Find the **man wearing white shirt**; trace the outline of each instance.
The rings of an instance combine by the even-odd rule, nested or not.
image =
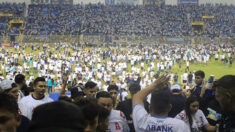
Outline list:
[[[30,119],[31,120],[34,109],[38,106],[45,103],[51,102],[54,101],[50,98],[46,96],[45,97],[46,87],[47,87],[45,79],[41,77],[39,77],[35,79],[33,85],[34,90],[33,94],[27,96],[21,99],[19,103],[19,107],[23,115]]]
[[[37,62],[35,62],[37,61],[33,62],[33,73],[36,73],[37,71]]]
[[[23,72],[23,67],[22,66],[18,66],[18,72],[21,73]]]
[[[172,107],[170,103],[170,91],[166,88],[169,78],[170,77],[161,76],[148,87],[145,88],[134,95],[133,100],[133,119],[135,130],[138,132],[147,132],[162,131],[166,131],[171,132],[169,131],[180,132],[190,132],[189,128],[187,126],[183,121],[176,119],[168,117],[168,113]],[[152,113],[147,113],[147,112],[144,107],[144,101],[146,98],[151,92],[152,94],[150,106],[151,108]]]
[[[108,110],[110,111],[109,119],[109,123],[108,130],[105,132],[129,132],[129,128],[127,123],[125,115],[121,111],[117,110],[113,110],[114,103],[112,98],[110,94],[108,92],[102,91],[98,93],[97,93],[96,97],[97,99],[97,103],[101,106],[102,106]]]

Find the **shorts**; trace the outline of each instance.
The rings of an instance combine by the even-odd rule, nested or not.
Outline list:
[[[183,83],[186,83],[187,81],[188,80],[183,80]]]

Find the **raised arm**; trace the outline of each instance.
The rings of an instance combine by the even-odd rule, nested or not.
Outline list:
[[[162,75],[149,86],[136,93],[133,98],[133,106],[132,104],[133,108],[136,104],[140,104],[144,105],[144,100],[148,95],[149,94],[155,90],[160,90],[167,87],[164,86],[166,86],[169,80],[169,77],[168,77],[164,75]]]
[[[67,85],[68,77],[69,76],[64,76],[64,82],[62,88],[60,92],[60,96],[66,96],[65,92],[67,91],[65,90]]]

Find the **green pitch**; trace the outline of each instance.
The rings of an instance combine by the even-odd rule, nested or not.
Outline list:
[[[210,75],[214,75],[216,79],[217,79],[223,76],[224,75],[232,74],[235,75],[235,67],[233,63],[232,67],[228,62],[227,65],[224,65],[224,62],[219,60],[217,61],[216,62],[214,58],[211,58],[211,59],[207,65],[202,62],[201,64],[196,64],[196,62],[193,63],[195,64],[190,63],[190,71],[194,71],[201,70],[205,72],[207,79]],[[179,80],[181,80],[181,76],[185,71],[186,67],[186,63],[182,63],[182,67],[180,68],[179,69],[179,64],[176,63],[172,68],[171,70],[164,70],[170,74],[173,73],[173,74],[177,73],[179,77]],[[39,52],[42,52],[42,45],[40,51],[38,50],[35,51],[31,49],[31,46],[28,46],[25,51],[27,54],[32,53],[37,56],[38,56]],[[53,48],[47,49],[53,52],[53,54],[57,54],[59,55],[66,49],[61,49],[57,51],[56,52],[52,45],[50,46]],[[9,47],[9,51],[12,51],[13,53],[17,53],[18,51],[11,47],[10,49]],[[129,63],[128,65],[128,69],[129,73],[131,71],[131,67]],[[144,70],[147,70],[147,65],[145,64]],[[113,77],[114,81],[116,81],[117,77]],[[32,74],[36,77],[39,75],[37,74]],[[69,47],[68,51],[73,52]],[[33,69],[31,67],[30,72],[32,73]],[[140,68],[140,64],[136,66]],[[158,62],[155,62],[155,68],[157,63]],[[91,48],[86,48],[86,50],[90,49]],[[21,64],[23,63],[19,61],[20,65]],[[156,72],[156,67],[155,69],[155,74]],[[22,53],[22,49],[20,49],[21,51]],[[107,60],[111,60],[108,58]],[[102,61],[106,61],[106,60],[102,60]],[[28,76],[25,77],[28,78]],[[233,57],[234,59],[234,56]]]

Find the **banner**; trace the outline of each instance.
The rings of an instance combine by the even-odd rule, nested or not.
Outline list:
[[[144,0],[143,3],[145,5],[160,5],[165,3],[165,1],[163,0]]]
[[[192,22],[192,25],[199,25],[204,26],[205,25],[204,22]]]
[[[216,17],[214,16],[204,16],[201,18],[206,19],[214,19]]]
[[[72,5],[73,4],[73,0],[51,0],[51,4],[58,5],[62,4],[65,5]]]
[[[169,42],[182,42],[180,43],[184,42],[184,39],[182,38],[166,38],[166,41]]]
[[[11,19],[10,24],[16,23],[19,24],[23,24],[25,22],[22,20],[12,20]]]
[[[1,46],[10,47],[12,45],[9,43],[1,43]]]
[[[6,14],[0,13],[0,17],[6,17],[4,16],[12,17],[14,15],[12,14]]]
[[[178,4],[199,4],[199,0],[178,0]]]
[[[18,46],[20,44],[18,43],[13,43],[12,46]]]

